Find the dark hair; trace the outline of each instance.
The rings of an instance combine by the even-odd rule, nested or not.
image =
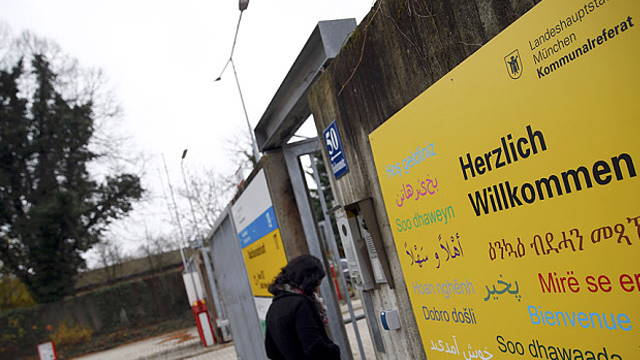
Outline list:
[[[325,272],[319,259],[311,255],[301,255],[291,260],[286,266],[282,268],[280,273],[278,274],[273,283],[269,285],[268,291],[275,295],[283,285],[288,284],[303,291],[307,295],[311,295],[315,288],[320,285],[321,280],[326,276]]]

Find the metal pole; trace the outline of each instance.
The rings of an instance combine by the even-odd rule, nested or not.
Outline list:
[[[230,63],[231,63],[234,76],[239,93],[247,125],[251,139],[254,158],[256,163],[259,161],[260,157],[259,152],[254,134],[250,124],[249,119],[244,100],[239,81],[236,69],[234,62],[232,58],[230,58]]]
[[[366,357],[361,337],[353,309],[350,296],[347,289],[347,285],[341,267],[340,258],[333,229],[326,202],[316,163],[316,159],[313,155],[315,154],[310,154],[311,164],[313,176],[316,183],[321,207],[324,217],[325,226],[328,234],[327,241],[329,244],[329,248],[335,261],[337,261],[339,284],[340,290],[345,296],[346,301],[351,321],[354,331],[361,359],[366,360]]]
[[[239,93],[244,113],[252,144],[252,149],[254,158],[256,163],[260,160],[260,153],[258,149],[256,140],[252,129],[250,123],[243,96],[239,82],[237,72],[233,61],[233,57],[235,50],[236,45],[239,32],[240,25],[242,18],[243,10],[241,10],[238,20],[235,32],[231,50],[229,58],[225,64],[220,74],[214,81],[220,81],[223,74],[227,68],[230,63],[233,70],[234,76]],[[248,0],[247,3],[248,6]]]
[[[195,213],[188,184],[185,174],[184,169],[184,158],[186,157],[187,149],[185,149],[182,156],[180,164],[182,177],[185,187],[185,189],[193,220],[196,231],[197,237],[198,235],[199,240],[203,240],[200,232],[197,219]]]
[[[187,149],[184,149],[180,164],[181,166],[181,170],[183,181],[185,185],[185,189],[189,203],[192,216],[201,247],[201,251],[204,261],[208,279],[211,288],[212,296],[216,311],[217,319],[223,319],[223,313],[218,296],[217,287],[212,275],[213,271],[208,253],[204,246],[204,240],[201,234],[193,205],[189,188],[184,169],[184,160],[187,153]]]
[[[182,241],[180,247],[180,252],[183,264],[184,271],[188,271],[192,283],[193,289],[197,297],[198,296],[196,284],[192,272],[187,270],[187,264],[186,259],[183,248],[186,241],[181,223],[176,201],[170,179],[165,157],[162,153],[163,162],[171,197],[174,207],[175,215]]]

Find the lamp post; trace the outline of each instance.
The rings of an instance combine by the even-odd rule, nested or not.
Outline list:
[[[185,238],[183,229],[181,223],[176,201],[175,198],[172,185],[170,180],[169,175],[168,169],[166,164],[166,160],[163,153],[162,157],[165,173],[167,180],[168,185],[170,192],[170,194],[174,209],[176,221],[178,226],[181,241],[180,244],[180,252],[183,264],[185,271],[187,270],[187,266],[186,259],[183,248],[185,243]]]
[[[196,299],[199,297],[195,280],[193,276],[192,271],[190,271],[190,262],[187,262],[184,252],[184,248],[186,244],[186,240],[183,229],[181,223],[180,216],[174,194],[173,189],[169,175],[168,169],[166,164],[166,160],[163,153],[162,157],[165,171],[172,201],[174,206],[175,215],[181,237],[180,252],[184,268],[184,272],[188,272]]]
[[[191,196],[187,180],[186,179],[184,168],[184,160],[187,154],[188,149],[184,149],[181,158],[180,164],[182,177],[185,187],[185,189],[193,220],[196,231],[197,237],[201,237],[200,231],[195,213]]]
[[[218,321],[224,319],[224,314],[218,295],[217,286],[213,277],[213,270],[209,256],[209,254],[204,244],[204,239],[201,234],[193,205],[189,188],[184,169],[184,160],[186,157],[188,149],[184,149],[181,158],[181,171],[186,193],[189,203],[192,216],[196,230],[197,238],[195,248],[200,250],[204,261],[208,279],[211,289],[212,296]]]
[[[219,76],[213,81],[220,81],[229,64],[231,64],[236,84],[240,97],[241,103],[252,144],[253,157],[254,157],[256,164],[260,158],[260,153],[258,149],[257,144],[249,119],[242,91],[240,85],[236,68],[233,59],[236,44],[243,12],[248,6],[249,0],[239,0],[239,5],[240,13],[229,58],[225,64]]]

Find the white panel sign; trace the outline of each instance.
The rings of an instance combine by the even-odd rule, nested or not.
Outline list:
[[[38,345],[38,351],[40,360],[56,360],[57,358],[55,353],[54,346],[52,342],[46,342],[48,343],[43,343]]]
[[[238,232],[250,225],[252,221],[259,217],[263,213],[272,206],[264,170],[260,170],[258,174],[255,176],[236,202],[233,204],[232,209],[233,220]]]

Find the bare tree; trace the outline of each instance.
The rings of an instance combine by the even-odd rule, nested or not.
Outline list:
[[[180,216],[185,222],[186,233],[192,237],[198,235],[205,236],[207,231],[213,227],[218,217],[222,212],[230,200],[232,195],[233,184],[230,184],[228,178],[215,172],[213,169],[206,169],[198,173],[192,172],[185,170],[185,175],[186,185],[178,189],[178,193],[181,197]]]
[[[94,121],[94,135],[91,140],[90,147],[92,151],[98,155],[90,168],[91,173],[98,178],[110,173],[128,171],[143,175],[149,157],[134,147],[131,137],[123,132],[123,111],[112,87],[104,72],[100,68],[80,66],[78,60],[70,56],[53,40],[39,36],[29,31],[24,31],[19,35],[13,38],[9,26],[4,23],[0,23],[0,65],[7,67],[22,59],[27,73],[21,78],[20,89],[23,93],[32,93],[36,85],[35,75],[31,70],[31,60],[36,54],[45,56],[56,76],[54,86],[70,104],[80,104],[91,103]]]
[[[120,244],[112,239],[106,239],[95,246],[95,251],[99,265],[102,269],[105,281],[110,283],[115,281],[121,274],[122,268],[122,264],[127,258]]]
[[[175,237],[170,234],[160,234],[154,235],[147,229],[146,229],[143,243],[139,246],[137,251],[138,255],[146,258],[149,263],[150,268],[153,270],[160,269],[166,265],[165,260],[161,255],[168,252],[175,250],[179,247],[179,243],[175,241]]]
[[[185,233],[190,240],[197,236],[206,236],[208,231],[213,228],[217,219],[233,197],[244,180],[257,165],[257,160],[254,156],[251,143],[252,139],[246,132],[240,132],[225,141],[225,149],[233,163],[233,172],[227,174],[211,169],[206,169],[196,172],[185,169],[184,180],[185,185],[178,188],[180,199],[178,206],[178,211],[185,224]]]
[[[229,138],[225,142],[225,147],[230,159],[234,162],[234,173],[230,174],[225,177],[227,181],[237,181],[239,176],[240,180],[241,180],[257,166],[257,160],[254,156],[251,144],[252,140],[248,133],[244,132],[240,132]]]

